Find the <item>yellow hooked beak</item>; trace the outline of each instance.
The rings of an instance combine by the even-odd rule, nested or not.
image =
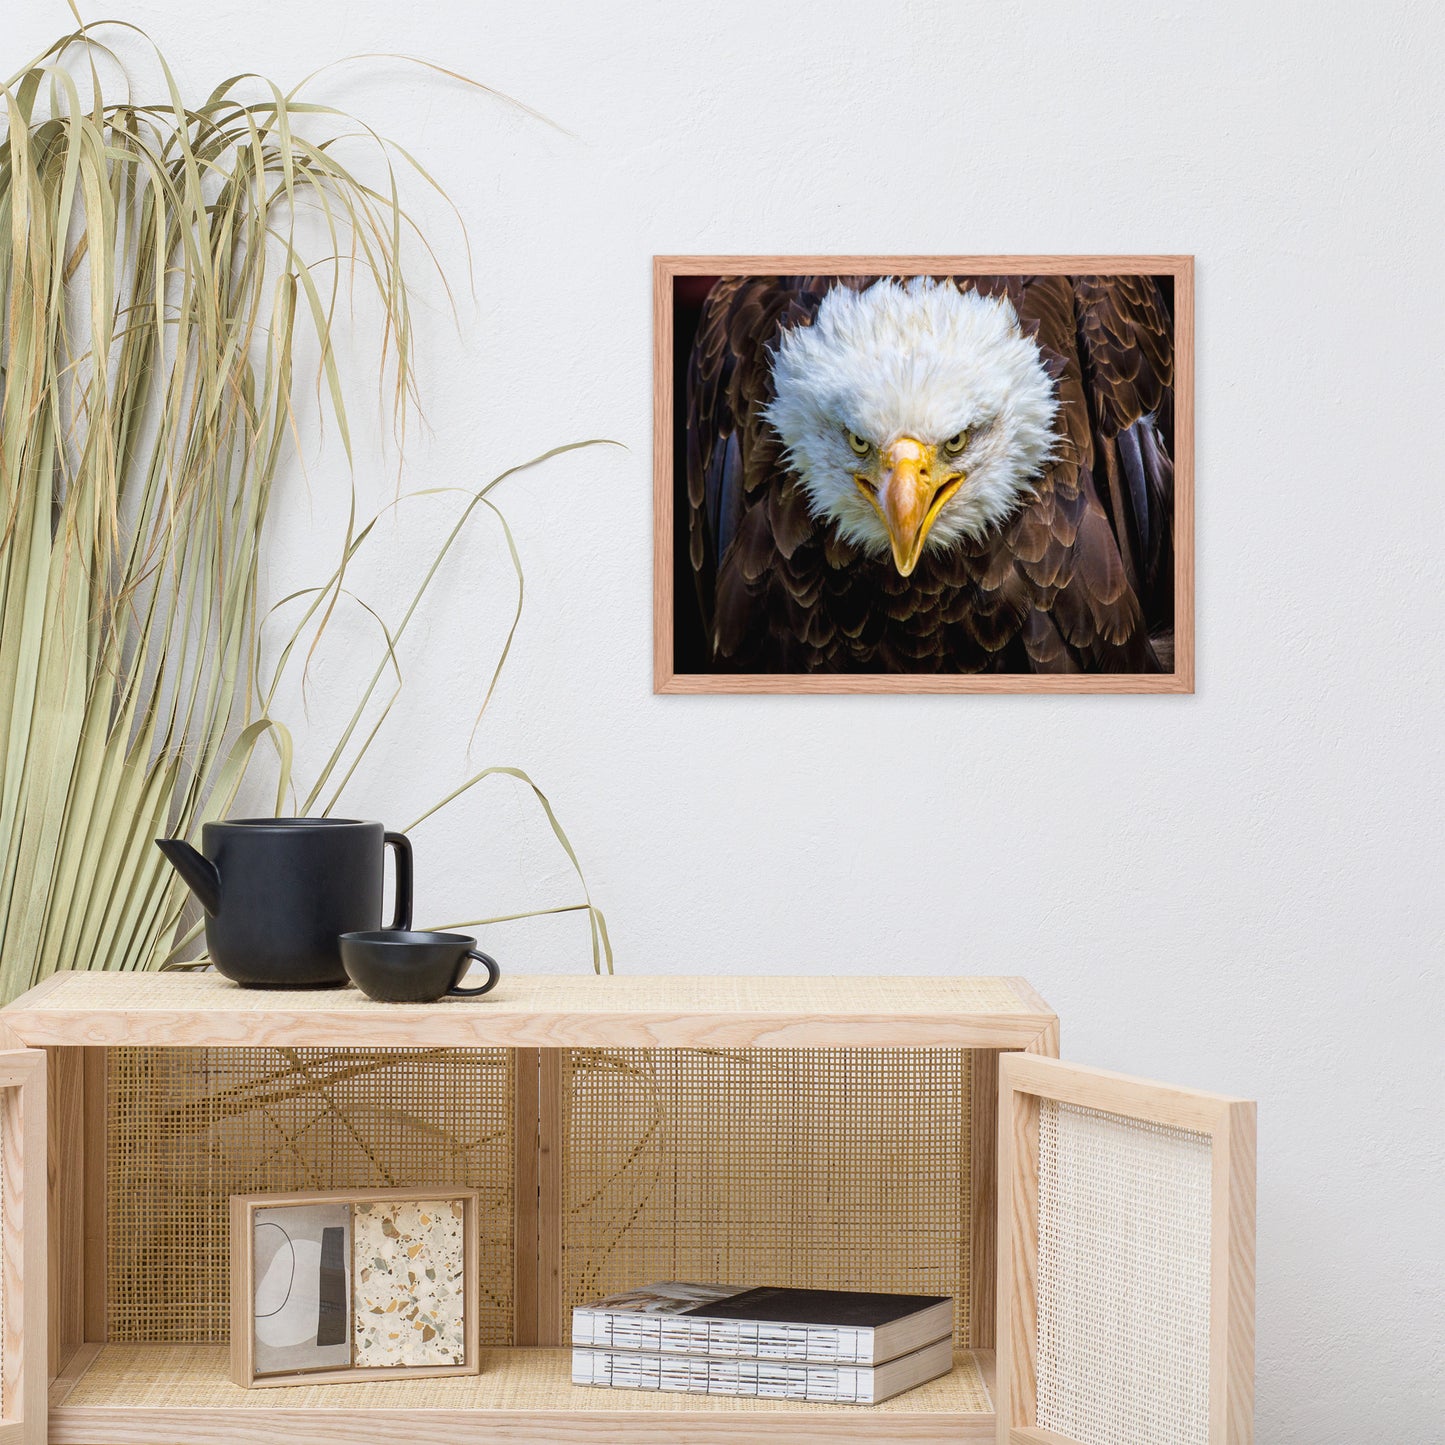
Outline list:
[[[875,487],[870,480],[858,474],[854,480],[877,511],[888,532],[894,562],[900,576],[908,577],[916,568],[927,537],[942,508],[965,481],[965,473],[951,469],[938,454],[938,448],[903,435],[881,452],[879,484]]]

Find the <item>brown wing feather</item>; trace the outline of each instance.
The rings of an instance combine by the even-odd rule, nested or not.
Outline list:
[[[688,371],[688,488],[691,557],[703,619],[720,666],[754,666],[759,649],[788,670],[789,635],[778,633],[778,617],[800,618],[800,581],[778,562],[792,557],[815,530],[802,494],[784,464],[781,443],[761,413],[773,396],[770,353],[783,329],[811,323],[827,287],[823,277],[727,277],[716,284],[706,298]]]
[[[1032,608],[1049,619],[1048,627],[1036,622],[1024,629],[1024,645],[1038,670],[1155,671],[1159,665],[1149,645],[1139,601],[1121,545],[1097,491],[1095,475],[1101,448],[1096,409],[1090,392],[1090,359],[1077,322],[1077,283],[1059,276],[1033,278],[1025,287],[1018,308],[1022,324],[1035,328],[1033,334],[1056,377],[1059,401],[1059,442],[1053,463],[1039,481],[1035,500],[1004,528],[998,542],[1034,586]]]
[[[1076,276],[1074,290],[1081,360],[1098,452],[1094,475],[1147,625],[1162,647],[1172,647],[1173,610],[1173,323],[1169,300],[1159,279],[1148,275]]]

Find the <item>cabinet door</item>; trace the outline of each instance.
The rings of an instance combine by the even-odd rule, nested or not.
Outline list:
[[[0,1445],[43,1445],[46,1439],[48,1258],[46,1237],[47,1197],[47,1142],[45,1108],[45,1053],[39,1050],[0,1050]]]
[[[999,1104],[998,1445],[1249,1445],[1253,1438],[1255,1105],[1247,1101],[1184,1090],[1030,1055],[1006,1054],[1001,1059]]]

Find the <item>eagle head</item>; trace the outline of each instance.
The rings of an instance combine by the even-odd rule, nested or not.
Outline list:
[[[1035,342],[1024,335],[1008,299],[961,290],[953,281],[917,277],[907,281],[880,280],[861,292],[837,283],[824,296],[812,324],[786,330],[772,354],[774,397],[763,413],[785,445],[788,463],[800,478],[812,513],[871,556],[890,554],[900,575],[912,574],[924,550],[979,538],[1008,516],[1026,496],[1054,452],[1057,392]]]

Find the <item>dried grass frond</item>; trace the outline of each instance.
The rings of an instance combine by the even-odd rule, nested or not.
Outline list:
[[[405,176],[441,190],[412,156],[339,111],[250,75],[227,79],[201,105],[189,105],[158,48],[161,99],[109,98],[100,74],[122,63],[97,32],[103,24],[145,37],[124,22],[95,22],[66,35],[0,87],[0,851],[0,1000],[7,1000],[59,967],[137,969],[158,966],[182,944],[186,893],[151,841],[226,815],[259,746],[269,738],[279,759],[278,812],[290,786],[291,734],[270,712],[276,681],[261,687],[257,590],[260,542],[278,468],[297,440],[297,361],[308,344],[318,349],[315,385],[348,460],[353,444],[332,323],[351,289],[369,290],[380,305],[383,408],[401,442],[417,405],[413,321],[404,257],[433,254],[400,201]],[[346,567],[369,529],[349,525],[334,576],[316,591],[306,619],[315,638],[346,592]],[[312,806],[333,779],[332,800],[352,777],[380,722],[353,748],[357,714],[305,803]],[[360,134],[371,143],[385,182],[375,185],[339,160],[339,139]],[[385,652],[372,691],[395,663],[395,644],[436,570],[433,565]],[[612,962],[604,924],[588,898],[595,967]],[[318,214],[329,246],[320,257],[306,250]],[[541,792],[536,794],[573,865],[577,859]]]

